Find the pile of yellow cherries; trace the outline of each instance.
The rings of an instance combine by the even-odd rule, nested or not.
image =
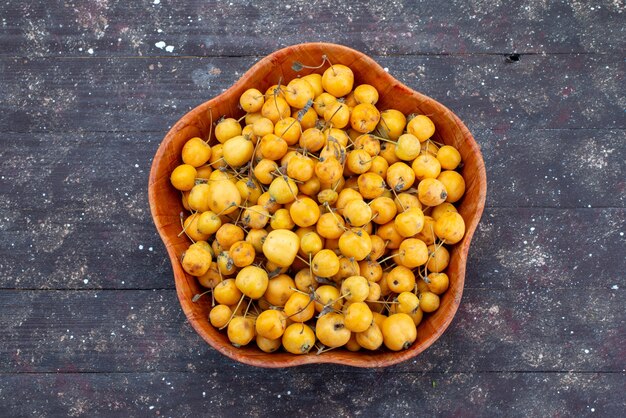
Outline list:
[[[351,351],[388,349],[395,351],[409,348],[416,340],[417,328],[425,314],[436,311],[451,279],[445,273],[450,257],[448,246],[458,243],[465,234],[465,222],[454,206],[464,195],[465,182],[458,170],[463,162],[457,148],[434,141],[435,125],[428,115],[403,113],[393,109],[378,110],[379,92],[370,84],[355,85],[353,71],[347,66],[329,63],[324,58],[325,71],[296,78],[261,91],[251,87],[240,96],[240,106],[246,114],[239,120],[225,116],[214,122],[207,138],[190,138],[182,147],[182,163],[171,172],[171,185],[181,191],[183,207],[189,212],[181,217],[181,230],[192,242],[181,257],[182,268],[208,290],[194,298],[195,302],[206,293],[212,302],[208,321],[216,328],[224,330],[232,344],[239,347],[254,342],[265,353],[283,349],[292,354],[320,353],[341,347]]]

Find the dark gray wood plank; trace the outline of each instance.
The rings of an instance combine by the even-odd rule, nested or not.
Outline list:
[[[147,180],[150,161],[159,140],[155,134],[87,133],[51,134],[4,134],[5,146],[0,152],[0,226],[4,238],[0,243],[0,264],[5,272],[0,278],[0,287],[14,289],[173,288],[171,270],[163,247],[151,221],[147,199]],[[511,131],[501,136],[486,130],[476,135],[483,148],[489,179],[488,206],[470,251],[467,286],[474,288],[523,288],[538,283],[546,287],[606,288],[624,285],[626,214],[624,208],[624,131],[558,130],[541,130],[528,132]],[[569,212],[558,208],[580,207]],[[570,152],[561,152],[561,142]],[[614,205],[615,209],[595,209]]]
[[[158,141],[153,134],[72,133],[68,134],[4,134],[5,146],[0,152],[0,228],[5,239],[0,242],[0,263],[6,273],[0,277],[0,288],[121,288],[172,288],[171,270],[166,255],[150,219],[146,187],[150,161]],[[624,203],[624,131],[541,130],[529,132],[512,131],[502,136],[489,131],[478,132],[477,137],[483,145],[489,180],[488,208],[473,243],[468,266],[468,287],[524,288],[536,282],[548,287],[607,287],[624,285],[625,218]],[[587,207],[593,208],[566,211],[547,208]],[[616,206],[616,209],[595,210],[595,206]],[[567,143],[568,152],[561,153],[559,143]],[[515,209],[520,206],[536,207],[527,209]]]
[[[5,134],[9,144],[0,153],[0,199],[0,228],[4,238],[0,244],[0,264],[5,272],[0,278],[0,287],[14,289],[173,288],[171,270],[163,247],[151,221],[147,199],[147,179],[150,160],[158,141],[145,134],[72,133],[68,134]],[[542,130],[524,133],[513,131],[501,136],[486,131],[478,137],[483,146],[489,181],[488,207],[474,239],[468,264],[468,288],[522,289],[538,284],[545,287],[588,288],[624,286],[626,214],[624,208],[624,131]],[[558,143],[566,143],[570,153],[560,151]],[[596,206],[617,206],[599,210]],[[580,207],[575,210],[561,210],[570,207]]]
[[[589,2],[484,1],[354,2],[346,0],[286,3],[146,0],[131,3],[116,0],[27,2],[11,1],[0,4],[0,339],[0,416],[197,416],[199,411],[220,416],[360,415],[371,416],[621,416],[626,408],[625,293],[626,149],[623,82],[626,71],[623,2],[608,0]],[[189,109],[225,90],[262,56],[288,44],[316,40],[343,43],[368,53],[402,82],[445,103],[465,121],[483,148],[489,179],[488,206],[471,248],[464,299],[451,328],[427,351],[414,360],[382,370],[361,370],[325,365],[285,370],[262,370],[234,363],[207,346],[189,326],[178,304],[165,251],[150,220],[146,192],[148,169],[157,145],[169,127]]]
[[[0,208],[8,210],[47,208],[53,201],[55,209],[65,211],[122,210],[118,205],[124,202],[126,207],[133,206],[130,215],[139,220],[145,215],[143,207],[135,207],[146,199],[146,187],[151,161],[161,139],[158,133],[100,133],[75,132],[69,133],[30,134],[12,133],[2,134],[3,147],[0,151],[0,193],[6,197],[0,203]],[[502,134],[489,130],[476,131],[475,136],[481,147],[487,170],[488,190],[487,205],[491,207],[623,207],[626,202],[626,181],[622,175],[626,168],[626,130],[550,130],[540,129],[529,131],[513,130]],[[109,220],[115,222],[122,222],[127,218],[125,213]],[[26,189],[32,194],[26,202],[19,193]],[[114,198],[117,203],[110,209],[104,203]],[[102,192],[113,196],[101,197]]]
[[[487,205],[495,207],[524,207],[533,206],[566,208],[571,207],[624,207],[626,200],[626,130],[582,129],[569,130],[553,129],[540,129],[527,131],[512,130],[505,132],[482,130],[473,133],[480,145],[487,171],[488,188]]]
[[[46,59],[0,59],[0,132],[74,132],[112,131],[121,132],[141,131],[158,132],[158,138],[188,110],[220,93],[234,83],[257,59],[253,57],[242,58]],[[524,57],[519,62],[507,63],[503,56],[425,56],[373,57],[402,82],[440,101],[457,113],[472,131],[491,129],[502,135],[512,130],[527,130],[541,128],[557,128],[622,129],[626,127],[623,109],[625,105],[620,86],[626,70],[626,62],[618,55],[536,55]]]
[[[572,210],[538,209],[505,209],[487,208],[479,225],[468,256],[465,286],[492,289],[577,288],[626,288],[626,258],[626,209],[592,209]]]
[[[4,19],[0,28],[1,54],[11,56],[34,56],[189,55],[207,56],[265,54],[288,44],[315,41],[323,41],[347,44],[373,54],[458,53],[510,53],[514,52],[551,53],[624,51],[623,4],[609,0],[586,2],[538,2],[530,0],[518,0],[506,2],[469,2],[454,0],[444,6],[436,0],[428,0],[417,3],[404,0],[389,6],[379,2],[352,2],[346,0],[284,3],[276,2],[252,3],[239,0],[230,2],[200,1],[177,2],[146,0],[134,2],[116,1],[83,2],[54,0],[49,2],[28,2],[10,1],[0,6],[0,14]]]
[[[173,290],[147,291],[4,291],[0,292],[0,333],[3,343],[0,347],[0,356],[8,360],[0,364],[0,373],[91,372],[201,371],[221,374],[246,370],[247,366],[235,363],[210,348],[187,323]],[[465,372],[544,371],[622,372],[626,354],[622,343],[626,337],[626,319],[623,312],[626,295],[623,289],[551,289],[540,286],[531,286],[523,290],[467,289],[456,317],[451,326],[437,342],[419,357],[388,369],[389,373],[396,375],[400,372]],[[336,366],[315,366],[308,370],[334,370]]]
[[[469,253],[466,287],[476,289],[524,289],[535,286],[546,288],[579,288],[584,289],[626,287],[625,237],[626,211],[622,209],[586,209],[576,210],[487,208],[475,236]],[[107,223],[109,212],[87,215],[86,221],[81,221],[80,213],[70,212],[49,213],[45,211],[19,212],[8,222],[3,223],[3,240],[0,244],[0,265],[5,273],[0,279],[0,287],[7,289],[131,289],[174,288],[173,278],[166,253],[147,214],[139,224],[118,221]],[[122,217],[121,213],[110,212],[112,218]]]
[[[623,373],[607,374],[589,373],[479,373],[457,374],[410,373],[404,374],[376,371],[345,372],[338,368],[315,371],[300,368],[286,371],[275,370],[253,371],[249,370],[229,371],[222,373],[78,374],[48,374],[0,375],[0,415],[9,416],[158,416],[195,417],[200,410],[212,416],[292,416],[299,415],[319,417],[336,416],[459,416],[468,417],[491,416],[525,417],[530,416],[620,416],[625,406],[619,394],[626,388],[626,377]]]

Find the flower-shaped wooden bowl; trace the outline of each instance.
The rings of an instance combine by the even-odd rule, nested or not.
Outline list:
[[[416,356],[436,341],[452,321],[461,300],[464,283],[467,256],[471,240],[482,214],[486,196],[486,177],[483,159],[478,146],[467,128],[457,116],[438,102],[405,86],[386,72],[368,56],[347,47],[324,43],[310,43],[291,46],[275,52],[261,60],[227,91],[190,111],[173,126],[161,143],[154,158],[149,179],[149,200],[153,219],[167,249],[172,264],[178,297],[188,320],[201,337],[217,350],[230,358],[255,366],[278,368],[313,363],[335,363],[360,367],[381,367],[395,364]],[[281,352],[266,354],[251,344],[246,347],[236,348],[230,344],[225,334],[212,327],[208,319],[211,298],[202,298],[194,303],[191,298],[203,290],[195,278],[186,274],[181,266],[180,257],[190,243],[185,235],[179,236],[181,229],[179,215],[183,210],[180,193],[171,186],[169,179],[170,173],[181,161],[181,150],[186,140],[197,136],[206,139],[210,133],[211,113],[214,120],[223,115],[238,118],[244,114],[238,106],[238,98],[247,89],[253,87],[263,91],[282,80],[284,82],[315,71],[320,72],[326,69],[294,71],[291,67],[295,61],[314,66],[322,61],[322,55],[326,55],[333,64],[343,64],[349,66],[355,74],[355,85],[365,83],[373,85],[380,92],[379,109],[395,108],[406,114],[416,113],[429,115],[436,127],[435,141],[453,145],[460,151],[464,164],[461,171],[466,183],[466,193],[457,208],[465,221],[467,230],[464,239],[452,248],[448,274],[450,278],[450,289],[442,295],[440,307],[435,313],[427,315],[417,329],[417,340],[410,349],[399,352],[383,351],[378,352],[334,350],[318,355],[314,353],[299,356]]]

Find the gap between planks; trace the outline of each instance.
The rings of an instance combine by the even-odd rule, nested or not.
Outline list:
[[[127,288],[121,287],[117,288],[113,287],[93,288],[39,288],[27,287],[23,288],[7,287],[0,287],[0,292],[85,292],[101,292],[105,291],[110,292],[128,291],[147,292],[145,291],[163,292],[176,291],[176,286],[169,287],[151,288],[150,287],[142,288],[132,287],[134,288]],[[590,286],[591,287],[576,286],[575,288],[571,287],[544,287],[543,290],[556,291],[570,291],[574,289],[583,290],[609,290],[613,292],[618,291],[623,291],[623,288],[614,289],[610,287],[606,287]],[[478,287],[470,286],[464,286],[464,291],[494,290],[493,286]],[[510,287],[495,289],[501,291],[517,291],[527,290],[524,288],[511,288]]]
[[[484,209],[503,210],[544,210],[567,211],[572,211],[587,210],[591,211],[598,210],[624,210],[626,207],[622,206],[546,206],[496,206],[486,205]],[[36,208],[23,208],[19,210],[23,213],[33,213],[48,212],[50,211]],[[0,213],[3,213],[4,209],[0,209]],[[0,192],[0,196],[6,193]],[[486,215],[483,212],[483,217]]]
[[[163,59],[161,60],[184,59],[220,58],[227,59],[262,59],[268,55],[243,54],[239,55],[145,55],[141,56],[131,55],[74,56],[72,55],[33,55],[35,56],[23,55],[0,56],[0,60],[12,60],[19,59],[42,60],[49,59],[54,60],[65,59],[88,60],[143,59]],[[577,56],[581,55],[588,56],[604,56],[615,55],[615,52],[590,52],[586,51],[556,52],[527,52],[514,50],[512,51],[484,52],[470,52],[466,53],[460,52],[420,52],[388,54],[368,54],[373,58],[380,57],[384,58],[403,57],[447,57],[500,56],[505,57],[513,54],[517,54],[521,57],[526,56]]]
[[[309,371],[300,367],[299,371],[304,371],[308,374],[320,374],[320,375],[332,373],[349,374],[369,374],[373,372],[380,374],[384,373],[388,374],[405,375],[430,375],[434,376],[459,375],[466,375],[515,374],[519,375],[530,374],[565,374],[592,375],[596,374],[617,375],[626,375],[626,371],[600,371],[578,370],[484,370],[452,372],[391,370],[385,368],[349,369],[341,371],[333,370],[318,371],[314,370]],[[136,371],[48,371],[32,372],[28,371],[20,372],[0,372],[0,376],[39,375],[142,375],[149,376],[172,375],[180,374],[181,375],[197,374],[207,375],[207,371],[198,372],[186,370],[179,370],[177,371],[152,371],[148,372]],[[259,367],[249,366],[242,363],[237,363],[238,366],[247,368],[247,370],[238,370],[237,373],[261,374],[265,374],[271,370]],[[272,369],[277,372],[282,373],[286,373],[290,368],[285,368],[281,369]],[[229,370],[233,367],[226,366]],[[219,371],[218,367],[215,371]]]
[[[137,134],[141,133],[165,135],[172,126],[168,126],[163,129],[155,130],[26,130],[22,131],[9,129],[4,131],[0,129],[0,133],[5,134],[22,134],[26,133],[33,134],[49,134],[53,135],[58,134],[115,134],[119,135],[126,134]],[[531,129],[532,132],[541,131],[555,132],[564,131],[582,131],[607,132],[616,131],[621,132],[626,130],[626,127],[597,128],[581,127],[553,128],[538,127]],[[484,128],[473,131],[474,136],[479,133],[492,131],[490,132],[497,134],[501,132],[499,128]],[[519,129],[511,126],[505,133],[529,132],[529,129]],[[135,141],[142,143],[151,141]]]

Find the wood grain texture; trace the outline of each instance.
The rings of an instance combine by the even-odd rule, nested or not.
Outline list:
[[[0,4],[0,235],[0,289],[0,297],[0,356],[0,416],[190,416],[211,411],[221,415],[344,415],[620,416],[625,407],[624,336],[625,240],[624,142],[624,3],[612,0],[585,2],[491,1],[349,2],[345,0],[280,3],[223,2],[148,0],[125,2],[115,0],[26,2],[10,0]],[[483,150],[489,177],[488,206],[470,251],[465,294],[457,318],[441,339],[413,362],[375,371],[323,366],[261,371],[234,363],[206,346],[190,327],[177,304],[169,262],[147,215],[147,170],[155,148],[171,125],[185,112],[231,86],[260,57],[288,44],[314,40],[340,42],[370,55],[400,81],[446,104],[467,123]],[[76,289],[109,288],[108,292]]]
[[[138,222],[145,221],[147,191],[140,189],[147,181],[150,161],[160,139],[153,133],[130,133],[73,132],[69,133],[34,134],[8,133],[2,134],[3,146],[0,150],[0,169],[4,178],[0,178],[0,210],[6,210],[10,219],[12,211],[25,210],[29,211],[54,207],[67,212],[67,221],[76,221],[76,212],[85,219],[108,219],[114,224],[123,224],[128,213]],[[476,131],[487,166],[489,192],[487,199],[487,207],[541,207],[570,208],[624,207],[626,200],[626,181],[621,174],[626,170],[626,162],[622,157],[626,151],[626,130],[551,130],[539,129],[528,131],[513,130],[503,134],[488,130]],[[28,193],[28,200],[22,199],[21,193]],[[568,151],[563,153],[563,143]]]
[[[540,2],[529,0],[494,2],[452,0],[444,5],[435,0],[412,2],[407,0],[395,1],[387,5],[379,2],[356,2],[344,0],[306,2],[298,0],[287,3],[272,2],[252,3],[240,0],[226,2],[197,0],[182,2],[144,0],[132,2],[107,0],[90,2],[53,0],[48,2],[21,2],[11,1],[0,6],[0,13],[5,19],[0,29],[6,44],[0,54],[7,56],[127,56],[178,55],[214,56],[237,55],[264,55],[291,44],[320,41],[349,44],[370,55],[391,54],[543,53],[618,52],[624,50],[623,3],[607,0],[589,2]]]
[[[180,307],[175,290],[77,291],[13,291],[1,290],[0,307],[5,314],[0,318],[1,356],[8,360],[0,364],[0,373],[130,372],[179,372],[226,373],[230,371],[263,370],[232,361],[213,349],[195,333],[187,321]],[[460,372],[573,371],[622,373],[626,354],[622,342],[626,336],[626,320],[621,310],[626,300],[623,290],[603,289],[554,289],[530,286],[525,289],[466,289],[458,312],[450,327],[437,342],[416,358],[387,369],[389,373]],[[321,370],[329,371],[356,372],[354,368],[337,365],[312,365],[304,368],[311,373]]]
[[[120,200],[123,204],[98,206],[97,210],[90,206],[74,211],[62,204],[56,213],[49,204],[35,205],[27,210],[20,210],[16,200],[14,209],[0,211],[1,228],[4,239],[0,242],[0,264],[4,273],[0,278],[0,289],[174,289],[171,268],[159,236],[145,217],[148,207],[145,191],[131,200],[123,194],[97,194],[94,200],[102,202]],[[468,259],[466,289],[527,289],[531,287],[554,288],[606,289],[616,286],[621,289],[626,288],[626,261],[622,255],[626,252],[626,209],[492,208],[488,207],[476,232]],[[144,218],[123,220],[127,213],[144,213]]]
[[[626,288],[626,260],[622,255],[626,253],[626,239],[623,234],[626,227],[626,209],[599,209],[557,210],[552,208],[536,209],[495,209],[488,208],[477,230],[473,247],[468,260],[468,280],[465,286],[478,286],[486,288],[534,289],[561,288]]]
[[[168,128],[187,111],[224,91],[237,81],[247,69],[257,61],[258,57],[224,57],[206,58],[155,57],[151,58],[99,58],[87,59],[65,58],[0,59],[0,132],[146,132],[153,133],[152,139],[160,141]],[[505,56],[489,55],[372,57],[402,83],[443,103],[465,121],[472,132],[489,129],[500,135],[516,130],[521,131],[540,128],[557,129],[625,129],[626,125],[623,110],[626,104],[619,85],[626,75],[626,62],[618,55],[541,55],[523,56],[518,62],[508,63]]]
[[[247,370],[226,370],[220,373],[47,374],[15,375],[0,375],[0,414],[24,416],[48,415],[53,416],[161,416],[194,417],[201,411],[216,416],[228,417],[242,415],[253,417],[303,415],[310,417],[345,416],[413,416],[418,412],[426,416],[438,415],[471,417],[490,416],[524,417],[531,416],[620,416],[624,405],[614,393],[626,385],[624,374],[576,373],[420,373],[410,374],[381,371],[344,372],[333,370],[314,372],[304,369],[292,369],[288,373],[276,370],[258,372]],[[24,398],[11,395],[18,390]]]
[[[469,416],[564,416],[574,413],[581,416],[619,416],[625,405],[613,394],[626,387],[626,377],[622,374],[578,373],[422,373],[410,374],[381,371],[356,373],[334,370],[314,371],[303,368],[285,372],[274,370],[263,372],[226,370],[222,373],[56,374],[11,375],[0,378],[0,414],[27,416],[39,415],[62,416],[96,415],[101,416],[161,416],[194,417],[200,409],[216,416],[235,416],[235,412],[251,417],[304,415],[315,417],[340,416],[412,416],[417,412],[426,415]],[[23,395],[23,400],[10,394],[18,389]],[[46,399],[45,405],[37,399]]]
[[[598,207],[625,207],[626,200],[626,161],[623,157],[626,153],[626,130],[582,129],[539,129],[527,131],[510,130],[505,133],[491,130],[477,132],[488,171],[489,194],[486,205],[496,207],[553,207],[557,208]]]

